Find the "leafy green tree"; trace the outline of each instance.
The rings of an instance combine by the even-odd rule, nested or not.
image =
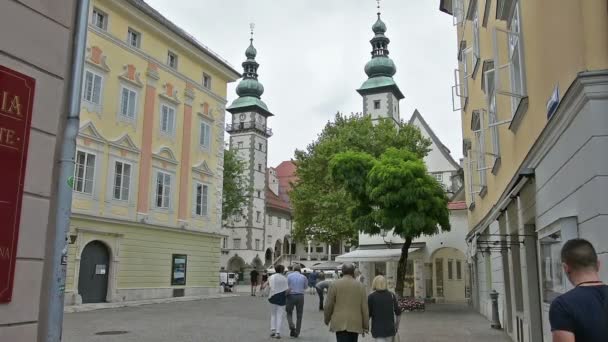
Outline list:
[[[223,192],[222,203],[222,220],[225,221],[237,215],[242,215],[241,208],[248,202],[250,190],[248,182],[245,176],[246,163],[239,159],[236,150],[226,149],[224,151]]]
[[[406,149],[422,159],[429,151],[430,141],[422,136],[417,127],[407,124],[401,124],[399,128],[389,119],[379,120],[374,124],[369,116],[355,115],[347,116],[337,113],[333,122],[328,122],[318,138],[303,150],[299,150],[295,152],[296,173],[298,180],[290,194],[290,198],[294,211],[294,235],[297,240],[304,241],[313,237],[318,241],[331,244],[341,241],[347,241],[356,246],[358,239],[358,232],[351,219],[349,208],[353,207],[355,202],[343,186],[329,176],[329,161],[338,153],[349,151],[363,152],[378,157],[390,147]]]
[[[398,266],[396,289],[397,294],[403,297],[404,282],[409,249],[413,240],[423,235],[431,236],[440,232],[450,230],[448,198],[440,183],[433,177],[429,175],[422,159],[411,152],[403,149],[390,148],[378,158],[363,152],[344,152],[333,157],[330,163],[330,173],[333,180],[344,186],[354,202],[350,212],[355,227],[359,230],[371,235],[380,234],[382,230],[390,231],[404,239]]]

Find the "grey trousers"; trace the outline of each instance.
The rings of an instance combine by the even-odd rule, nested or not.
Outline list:
[[[299,335],[301,330],[304,305],[304,295],[297,294],[293,295],[288,295],[287,298],[286,308],[287,314],[287,319],[290,329],[291,330],[295,330],[296,335]],[[295,306],[297,317],[297,322],[294,326],[293,319],[293,312]]]

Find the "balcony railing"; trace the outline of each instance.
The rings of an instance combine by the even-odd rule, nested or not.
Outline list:
[[[247,122],[242,122],[235,124],[230,124],[226,125],[226,131],[229,133],[239,133],[249,131],[256,131],[266,136],[267,137],[271,137],[273,134],[272,129],[269,128],[264,124],[254,121]]]

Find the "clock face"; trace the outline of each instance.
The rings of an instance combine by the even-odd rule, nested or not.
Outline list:
[[[244,121],[246,119],[246,115],[244,113],[239,115],[241,116],[239,117],[241,121]]]

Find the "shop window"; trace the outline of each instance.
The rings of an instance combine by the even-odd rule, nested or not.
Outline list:
[[[448,259],[447,263],[448,279],[449,280],[453,280],[453,261],[454,260]]]
[[[540,239],[541,257],[541,265],[543,296],[543,302],[550,303],[559,295],[565,292],[565,279],[562,267],[561,256],[560,256],[562,244],[561,231]]]
[[[436,296],[439,297],[444,297],[443,284],[444,275],[443,270],[443,259],[438,257],[435,261],[435,265],[436,285]]]
[[[171,285],[186,285],[187,260],[187,255],[179,254],[172,254],[172,268],[171,281]]]

